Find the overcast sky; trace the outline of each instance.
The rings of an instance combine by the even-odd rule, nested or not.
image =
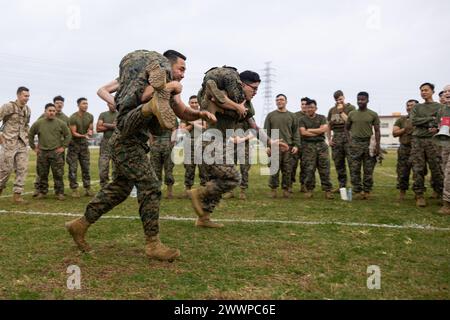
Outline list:
[[[263,74],[265,62],[272,61],[274,75],[273,94],[283,93],[288,96],[290,111],[298,111],[301,97],[306,96],[317,99],[320,113],[325,114],[334,103],[332,95],[336,89],[344,90],[348,101],[355,104],[358,91],[368,91],[371,95],[370,108],[384,115],[404,110],[405,101],[411,98],[419,98],[419,84],[430,81],[436,84],[438,93],[450,80],[450,64],[443,59],[450,57],[448,38],[450,18],[450,1],[444,0],[407,0],[276,1],[230,0],[226,1],[180,0],[165,1],[111,0],[0,0],[2,16],[0,20],[0,103],[14,100],[17,87],[23,85],[31,89],[31,99],[29,104],[33,111],[33,120],[42,113],[43,106],[59,93],[66,98],[65,113],[69,115],[76,111],[76,98],[84,96],[90,100],[90,112],[97,117],[107,106],[95,95],[98,87],[118,76],[118,66],[122,57],[129,52],[140,48],[162,52],[168,49],[178,50],[188,56],[186,77],[183,82],[185,99],[198,92],[205,71],[214,66],[231,65],[242,71],[253,70]],[[255,102],[258,123],[262,122],[264,102],[264,81]]]

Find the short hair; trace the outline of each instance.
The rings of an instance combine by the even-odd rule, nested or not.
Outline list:
[[[194,95],[190,97],[189,100],[189,101],[194,99],[198,99],[198,96],[196,95]]]
[[[307,105],[315,105],[317,108],[317,101],[313,99],[308,99]]]
[[[279,94],[276,96],[276,100],[277,99],[281,97],[284,97],[287,101],[287,96],[284,94]]]
[[[241,73],[240,74],[240,80],[245,83],[247,84],[252,83],[260,83],[261,81],[260,75],[258,73],[251,71],[248,70]]]
[[[433,92],[435,89],[435,85],[431,83],[430,83],[426,82],[428,83],[423,83],[420,87],[421,90],[424,86],[429,86],[432,90]]]
[[[439,97],[442,97],[444,93],[444,91],[442,91],[439,93]]]
[[[413,102],[416,104],[419,104],[419,101],[414,99],[411,99],[407,101],[407,104]]]
[[[86,101],[87,101],[87,99],[83,97],[79,98],[77,101],[77,105],[80,105],[81,102]]]
[[[60,95],[55,97],[54,96],[53,103],[56,103],[58,101],[65,102],[65,99],[61,96]]]
[[[29,92],[29,89],[23,86],[22,86],[18,88],[17,91],[17,95],[21,94],[23,92]]]
[[[178,58],[179,58],[185,61],[187,60],[186,56],[177,51],[173,50],[167,50],[163,55],[173,64],[177,62]]]
[[[305,97],[301,99],[301,102],[306,102],[308,105],[308,103],[310,99],[307,97]]]
[[[335,92],[334,95],[334,99],[337,100],[339,98],[344,96],[344,94],[342,90],[339,90]]]
[[[369,99],[369,93],[365,92],[361,92],[357,94],[358,98],[360,96],[367,97],[365,98]]]
[[[52,103],[47,103],[45,106],[45,110],[46,110],[51,107],[55,107],[56,106]]]

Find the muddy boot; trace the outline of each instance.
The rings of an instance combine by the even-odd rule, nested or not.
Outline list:
[[[203,217],[199,217],[196,223],[196,227],[209,228],[224,228],[224,225],[222,224],[216,223],[211,221],[210,216],[210,214],[205,214]]]
[[[363,193],[364,197],[364,200],[370,200],[371,198],[371,193],[369,192],[365,192]]]
[[[203,210],[203,206],[202,201],[206,193],[206,188],[204,187],[199,187],[201,188],[191,190],[190,192],[190,196],[192,204],[193,207],[197,215],[200,217],[204,216],[206,214]]]
[[[416,206],[420,208],[426,207],[427,205],[426,201],[423,195],[416,195]]]
[[[302,193],[306,193],[307,191],[305,186],[303,185],[301,185],[300,193],[301,192]]]
[[[38,200],[46,198],[46,195],[42,193],[38,193],[38,195],[34,198]]]
[[[439,213],[443,215],[450,215],[450,202],[445,201],[443,202],[443,206],[439,211]]]
[[[283,190],[283,198],[287,199],[291,198],[292,194],[290,193],[288,189],[284,189],[286,190]]]
[[[16,204],[23,204],[27,203],[22,197],[20,193],[14,193],[13,198],[13,202]]]
[[[239,199],[242,200],[247,200],[246,191],[245,189],[241,189],[240,192]]]
[[[151,117],[152,115],[156,116],[160,124],[163,129],[171,130],[175,127],[177,119],[175,114],[170,105],[171,94],[168,90],[164,89],[164,90],[154,92],[152,99],[142,107],[141,111],[144,117],[147,118]]]
[[[64,201],[65,199],[65,198],[64,194],[59,194],[56,196],[58,201]]]
[[[167,193],[166,198],[169,199],[173,199],[173,186],[167,186]]]
[[[435,190],[430,197],[429,198],[429,199],[436,200],[436,199],[440,199],[440,196]]]
[[[311,191],[306,190],[304,196],[305,199],[312,199],[313,197],[313,192]]]
[[[89,245],[85,240],[85,236],[87,231],[91,224],[87,221],[85,217],[84,216],[82,217],[74,220],[65,224],[65,226],[67,230],[71,235],[72,236],[74,241],[78,247],[80,251],[84,252],[88,252],[91,251],[91,247]]]
[[[362,192],[357,194],[356,195],[355,199],[358,200],[366,200],[365,198],[365,194],[366,193]]]
[[[269,195],[270,198],[275,199],[277,198],[277,189],[271,189],[271,191]]]
[[[403,202],[405,200],[406,196],[406,191],[402,190],[401,189],[398,199],[398,201]]]
[[[86,188],[85,190],[85,194],[83,194],[87,197],[93,197],[95,195],[91,190],[90,188]]]
[[[180,256],[180,251],[177,249],[173,249],[168,247],[161,243],[159,235],[151,237],[149,236],[146,237],[146,243],[145,252],[148,258],[157,260],[162,261],[167,261],[172,263],[174,260]]]
[[[150,84],[155,90],[156,91],[160,91],[164,89],[167,81],[166,76],[166,72],[160,65],[157,61],[153,61],[147,68],[148,74],[148,80]]]
[[[39,196],[40,192],[37,190],[36,189],[33,193],[32,197],[35,198]]]
[[[72,189],[72,198],[80,198],[80,195],[78,189]]]
[[[325,199],[330,200],[334,200],[335,198],[332,191],[327,191],[329,192],[325,192]]]
[[[225,193],[222,197],[224,200],[228,200],[233,198],[235,197],[234,192],[227,192],[229,193]]]

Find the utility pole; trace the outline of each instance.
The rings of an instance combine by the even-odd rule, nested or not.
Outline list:
[[[275,68],[272,68],[272,62],[265,62],[264,75],[263,73],[264,91],[264,97],[263,118],[263,122],[269,113],[273,111],[273,105],[274,101],[273,92],[273,87],[272,87],[274,75],[272,72]]]

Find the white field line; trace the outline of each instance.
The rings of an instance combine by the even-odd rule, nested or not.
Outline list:
[[[274,224],[297,225],[315,226],[330,225],[335,225],[349,227],[366,227],[388,229],[415,230],[434,231],[450,231],[450,228],[435,227],[428,225],[410,224],[402,225],[380,224],[360,223],[344,222],[332,221],[328,222],[312,221],[294,221],[272,220],[234,219],[216,219],[217,222],[239,223],[252,224]],[[71,213],[51,213],[27,211],[14,211],[0,210],[0,215],[11,214],[20,214],[32,216],[44,216],[67,217],[78,217],[82,216],[81,214]],[[193,222],[197,220],[194,218],[189,218],[170,216],[164,216],[159,219],[167,221],[180,221]],[[140,220],[140,217],[126,216],[105,216],[101,219],[130,220]]]
[[[97,180],[95,181],[91,181],[91,185],[96,185],[100,183],[99,179],[97,182]],[[12,194],[8,195],[6,195],[0,196],[0,198],[7,198],[12,197]],[[22,195],[29,195],[34,193],[32,192],[24,192],[26,193],[22,193]],[[54,190],[53,188],[49,188],[49,192]]]

